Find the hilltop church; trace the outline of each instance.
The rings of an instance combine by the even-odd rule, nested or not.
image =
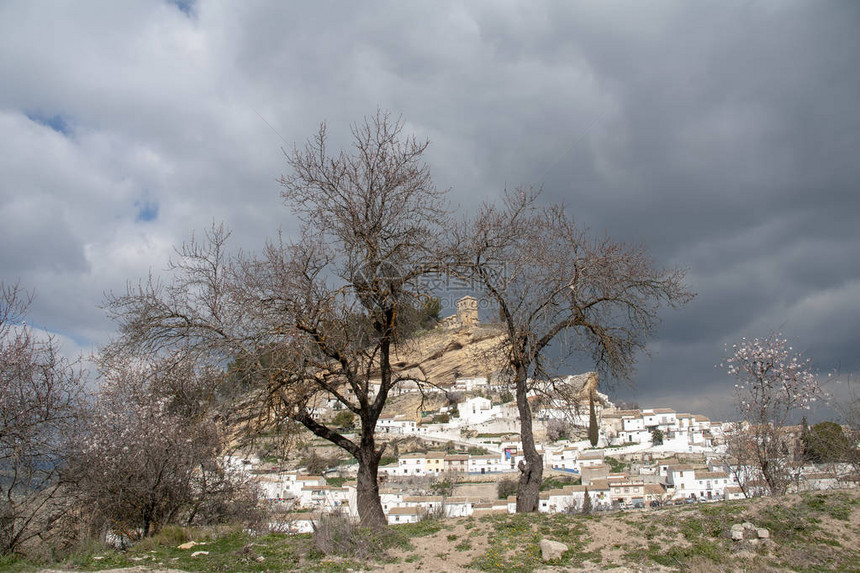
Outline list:
[[[471,327],[479,325],[478,312],[478,301],[474,296],[466,295],[457,301],[457,313],[442,320],[442,326],[449,328]]]

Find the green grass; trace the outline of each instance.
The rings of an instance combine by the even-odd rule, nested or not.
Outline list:
[[[393,526],[395,530],[410,538],[415,537],[423,537],[437,532],[442,529],[446,522],[438,519],[425,519],[416,523],[411,523]]]
[[[579,476],[566,476],[563,475],[559,476],[551,476],[544,479],[539,490],[544,491],[555,489],[560,489],[567,485],[577,485],[581,483],[581,480]]]
[[[586,552],[584,548],[587,544],[585,519],[580,516],[533,514],[518,514],[506,516],[493,516],[485,522],[490,524],[489,545],[487,551],[473,560],[471,566],[482,571],[530,572],[543,566],[539,544],[542,539],[549,539],[567,544],[569,549],[555,565],[580,565],[586,560],[593,559],[599,561],[599,554]]]
[[[604,460],[610,467],[610,472],[614,473],[618,473],[626,471],[630,465],[629,463],[622,462],[611,456],[605,456]]]

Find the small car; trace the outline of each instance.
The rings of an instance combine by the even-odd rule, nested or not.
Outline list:
[[[689,497],[684,500],[684,503],[689,504],[694,504],[698,502],[697,498],[693,497]]]
[[[651,508],[659,508],[661,505],[660,501],[656,500],[652,500],[649,505],[650,505]]]
[[[643,501],[637,501],[633,503],[633,508],[638,509],[642,509],[646,506],[645,505]]]
[[[685,501],[684,499],[678,499],[674,500],[674,505],[684,505]]]

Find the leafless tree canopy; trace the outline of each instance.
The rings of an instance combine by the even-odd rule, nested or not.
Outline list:
[[[601,370],[618,378],[628,377],[635,363],[636,352],[644,347],[648,335],[659,322],[658,310],[664,305],[675,307],[687,302],[693,297],[684,284],[684,269],[659,269],[643,247],[618,243],[608,238],[595,239],[573,222],[562,205],[537,206],[539,192],[530,189],[506,191],[503,206],[489,205],[461,231],[460,244],[467,247],[460,254],[468,269],[478,279],[498,309],[500,319],[511,334],[516,333],[511,349],[518,361],[529,365],[536,377],[551,378],[556,373],[541,371],[545,361],[544,350],[559,337],[568,351],[589,353]]]
[[[522,423],[522,438],[526,461],[522,465],[517,511],[534,511],[537,505],[543,463],[535,448],[531,428],[531,413],[527,398],[532,381],[544,384],[558,377],[547,361],[547,347],[560,343],[567,352],[584,352],[591,355],[597,368],[616,377],[628,377],[632,370],[637,351],[644,348],[648,335],[658,323],[658,310],[663,304],[674,307],[686,302],[693,296],[684,285],[684,270],[658,268],[642,247],[617,243],[608,238],[594,239],[575,224],[561,205],[537,206],[538,193],[530,188],[506,192],[502,206],[488,205],[476,217],[459,228],[453,266],[479,284],[485,294],[496,307],[509,339],[508,358],[510,374],[516,386],[516,395]]]
[[[227,230],[215,226],[201,243],[194,241],[180,249],[175,281],[167,286],[150,281],[109,302],[109,309],[121,324],[121,344],[152,351],[179,347],[224,361],[231,360],[234,377],[254,381],[274,418],[295,421],[354,455],[359,462],[358,488],[359,510],[363,524],[377,526],[385,524],[376,483],[377,467],[384,448],[375,445],[375,425],[391,389],[400,379],[389,358],[394,344],[408,337],[407,312],[426,302],[428,294],[420,279],[434,268],[446,215],[443,192],[434,188],[422,156],[429,143],[404,135],[402,122],[382,112],[353,127],[353,149],[332,154],[328,149],[326,125],[305,146],[286,153],[292,172],[281,179],[284,199],[305,224],[297,241],[281,236],[268,243],[262,256],[226,256]],[[351,441],[315,414],[323,399],[335,399],[360,419],[359,438]]]
[[[67,436],[73,435],[81,392],[81,374],[72,364],[60,357],[53,339],[40,339],[24,321],[32,297],[17,286],[0,283],[0,554],[16,551],[31,539],[48,535],[68,508],[61,474]]]

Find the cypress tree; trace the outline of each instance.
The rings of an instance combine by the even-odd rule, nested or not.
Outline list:
[[[810,461],[812,452],[811,449],[810,428],[809,428],[806,416],[803,416],[801,424],[800,447],[800,453],[799,457],[801,461]]]
[[[582,509],[582,514],[590,514],[592,511],[592,502],[587,486],[584,492],[584,499]]]
[[[592,447],[597,447],[599,437],[598,430],[597,419],[594,400],[594,393],[592,392],[589,397],[589,418],[588,437]]]

